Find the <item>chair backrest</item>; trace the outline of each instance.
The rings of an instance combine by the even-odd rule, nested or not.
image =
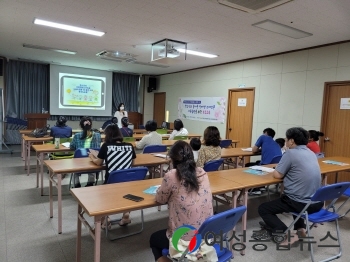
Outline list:
[[[333,200],[338,198],[349,188],[350,184],[350,182],[342,182],[340,183],[332,184],[324,186],[318,189],[315,193],[311,198],[311,201],[322,201]]]
[[[159,134],[167,134],[167,131],[169,130],[165,129],[158,129],[155,131]]]
[[[315,153],[317,158],[324,158],[325,156],[324,152],[319,152],[321,153]]]
[[[220,147],[222,148],[226,148],[230,146],[232,146],[232,140],[230,139],[224,139],[220,141]]]
[[[204,165],[203,169],[207,172],[213,171],[217,171],[222,164],[224,160],[222,159],[218,159],[220,160],[213,160],[206,163]]]
[[[142,180],[144,180],[147,174],[148,170],[146,167],[137,167],[133,168],[119,170],[116,170],[111,172],[108,178],[107,184],[117,183],[133,181]]]
[[[221,230],[223,232],[221,233],[226,233],[232,230],[240,219],[246,210],[246,206],[241,206],[236,208],[225,211],[212,216],[205,220],[198,230],[198,234],[202,234],[201,235],[203,239],[205,235],[208,232],[212,232],[216,234],[219,234]]]
[[[273,157],[273,158],[270,163],[271,164],[275,164],[279,163],[280,159],[281,161],[282,155],[277,156]]]
[[[174,140],[187,140],[188,138],[188,136],[176,136],[175,135]]]
[[[79,148],[75,150],[74,154],[74,158],[81,158],[88,157],[88,155],[89,149],[87,148]],[[101,149],[99,148],[91,148],[98,151]]]
[[[151,153],[166,152],[167,150],[167,149],[166,145],[148,145],[144,147],[143,152],[144,153]]]
[[[123,142],[134,142],[135,140],[135,138],[133,137],[123,137]]]

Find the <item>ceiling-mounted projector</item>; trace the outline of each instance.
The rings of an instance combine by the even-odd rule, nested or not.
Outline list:
[[[166,50],[165,48],[160,50],[159,49],[158,55],[161,57],[165,57],[174,58],[180,56],[180,52],[173,48],[168,49],[166,54]]]

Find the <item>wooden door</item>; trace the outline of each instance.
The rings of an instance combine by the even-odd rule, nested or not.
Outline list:
[[[325,83],[325,88],[323,106],[321,130],[325,135],[324,137],[320,137],[320,141],[321,151],[324,151],[326,157],[339,156],[350,157],[350,109],[341,109],[341,99],[346,97],[345,102],[350,106],[350,80],[345,82],[335,82]],[[341,172],[338,177],[338,181],[350,181],[350,172]],[[329,176],[328,183],[334,183],[335,181],[334,176]],[[343,108],[344,106],[344,100],[343,102]]]
[[[157,123],[157,124],[159,128],[164,120],[165,122],[165,109],[166,97],[166,93],[164,92],[160,93],[154,93],[154,101],[153,114],[153,118]]]
[[[244,89],[229,89],[228,112],[227,119],[226,138],[234,140],[239,140],[238,147],[251,147],[252,130],[253,122],[254,102],[255,88],[246,88]]]

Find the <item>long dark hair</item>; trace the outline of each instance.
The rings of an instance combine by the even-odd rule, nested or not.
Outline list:
[[[112,143],[118,142],[122,142],[123,141],[123,137],[117,124],[109,124],[104,131],[105,135],[105,142]]]
[[[172,161],[173,165],[176,170],[176,175],[179,181],[183,181],[183,184],[188,191],[189,192],[194,191],[192,190],[199,191],[199,184],[197,179],[196,168],[196,164],[193,156],[193,152],[189,144],[186,142],[179,140],[172,146],[169,155]]]
[[[80,121],[80,126],[83,130],[83,134],[81,138],[79,139],[83,140],[86,139],[88,131],[90,131],[92,127],[92,121],[90,117],[82,117]]]
[[[209,126],[205,129],[204,134],[204,142],[206,146],[211,146],[216,147],[220,145],[220,133],[217,127],[215,126]]]
[[[319,131],[313,130],[312,130],[307,131],[309,132],[309,138],[312,139],[314,140],[312,141],[319,141],[319,136],[324,136],[324,133],[323,133]]]

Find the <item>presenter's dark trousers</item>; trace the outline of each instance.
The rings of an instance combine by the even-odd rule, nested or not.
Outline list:
[[[288,227],[277,217],[277,214],[292,212],[296,212],[298,213],[302,211],[306,204],[304,203],[298,202],[291,199],[286,195],[282,195],[281,198],[261,204],[258,209],[259,214],[264,221],[266,225],[272,229],[274,233],[281,233],[286,231]],[[311,214],[319,211],[323,206],[323,202],[318,202],[309,206],[307,210],[308,214]],[[306,228],[305,224],[304,219],[300,218],[294,225],[294,230],[302,228]],[[293,216],[294,220],[297,217]]]
[[[155,232],[151,235],[150,240],[150,246],[152,250],[155,260],[156,262],[161,256],[162,258],[162,250],[165,249],[169,249],[169,240],[166,235],[166,229]]]

